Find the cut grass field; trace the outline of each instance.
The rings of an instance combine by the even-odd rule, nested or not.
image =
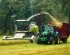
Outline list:
[[[11,40],[13,41],[9,40],[1,40],[3,38],[0,38],[0,42],[1,43],[3,44],[0,44],[0,51],[0,55],[70,55],[70,38],[68,38],[68,43],[63,44],[65,43],[63,43],[54,45],[42,45],[44,44],[40,45],[39,45],[35,43],[30,43],[29,41],[25,41],[21,40],[22,41],[18,40]],[[12,44],[10,44],[11,42]],[[5,44],[4,45],[4,43],[5,43]],[[13,43],[14,43],[15,44],[13,44]],[[19,43],[20,43],[20,44],[19,45]],[[22,44],[21,45],[21,43],[22,43]]]

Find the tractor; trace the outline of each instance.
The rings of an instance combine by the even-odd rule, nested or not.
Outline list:
[[[49,25],[45,25],[44,27],[44,31],[41,33],[39,33],[37,41],[37,44],[56,44],[60,43],[61,40],[63,43],[67,43],[67,39],[69,35],[70,31],[70,24],[64,23],[63,22],[61,27],[58,27]],[[48,27],[49,26],[51,27]]]

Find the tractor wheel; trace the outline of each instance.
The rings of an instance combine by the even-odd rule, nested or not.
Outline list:
[[[50,37],[49,44],[54,44],[55,40],[54,42],[54,37]]]
[[[58,38],[59,37],[55,38],[55,43],[53,44],[58,44]]]
[[[56,37],[55,39],[55,43],[53,44],[57,44],[60,43],[60,37]]]

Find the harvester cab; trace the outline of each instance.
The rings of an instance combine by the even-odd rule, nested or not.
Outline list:
[[[19,31],[17,32],[22,31],[27,31],[28,29],[28,27],[29,21],[25,20],[16,20],[15,22],[14,20],[15,26],[15,30],[16,32]]]

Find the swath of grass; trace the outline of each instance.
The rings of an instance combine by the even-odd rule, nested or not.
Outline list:
[[[26,44],[31,43],[27,40],[2,40],[1,42],[0,40],[0,45],[9,45],[20,44]]]

